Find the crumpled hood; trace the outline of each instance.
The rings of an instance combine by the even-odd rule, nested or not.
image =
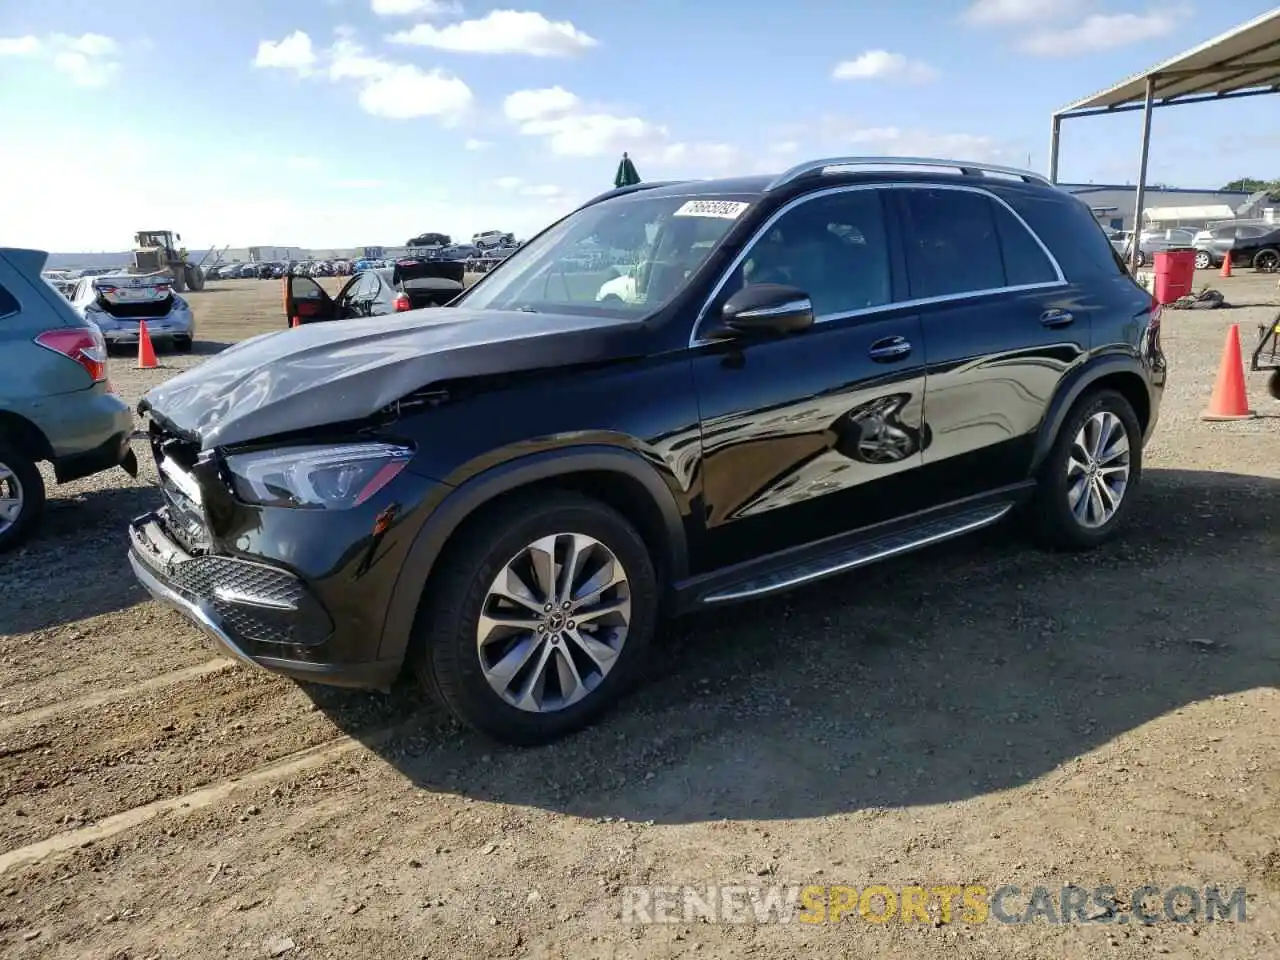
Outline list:
[[[205,449],[333,423],[362,419],[411,393],[438,381],[616,359],[630,355],[641,324],[633,320],[551,314],[446,308],[433,308],[377,318],[316,323],[247,339],[145,393],[137,408],[196,440]]]

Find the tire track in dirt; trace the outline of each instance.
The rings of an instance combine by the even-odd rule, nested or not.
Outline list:
[[[26,725],[0,738],[0,850],[31,844],[72,827],[82,826],[228,778],[345,734],[360,736],[363,731],[407,718],[423,706],[416,699],[318,688],[307,689],[266,673],[242,670],[213,670],[175,682]]]
[[[26,726],[42,723],[54,717],[79,711],[87,710],[209,674],[240,667],[235,661],[224,658],[215,658],[181,669],[158,675],[129,686],[111,688],[69,700],[63,700],[50,705],[6,716],[0,715],[0,738]]]
[[[183,817],[223,800],[237,791],[250,789],[261,784],[301,773],[362,749],[372,748],[417,725],[416,719],[370,733],[361,741],[339,736],[285,755],[269,763],[190,792],[158,800],[121,811],[94,823],[58,833],[35,842],[0,854],[0,876],[16,867],[33,864],[52,856],[110,838],[163,815]]]

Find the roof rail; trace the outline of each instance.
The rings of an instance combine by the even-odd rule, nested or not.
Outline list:
[[[767,193],[811,175],[821,175],[829,169],[870,166],[912,166],[930,168],[944,167],[954,169],[967,176],[979,176],[992,173],[1018,178],[1028,183],[1050,184],[1046,176],[1027,170],[978,162],[912,157],[861,156],[829,158],[813,160],[794,166],[773,179],[766,188]]]

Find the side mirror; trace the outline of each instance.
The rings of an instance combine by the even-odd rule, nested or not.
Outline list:
[[[797,288],[781,284],[761,283],[748,285],[730,297],[722,309],[722,320],[729,330],[740,333],[763,333],[786,334],[800,332],[812,326],[815,320],[812,303],[807,293]]]

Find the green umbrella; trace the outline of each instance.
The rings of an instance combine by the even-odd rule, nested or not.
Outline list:
[[[635,185],[640,183],[641,179],[634,164],[625,151],[616,172],[614,183],[616,188]]]

